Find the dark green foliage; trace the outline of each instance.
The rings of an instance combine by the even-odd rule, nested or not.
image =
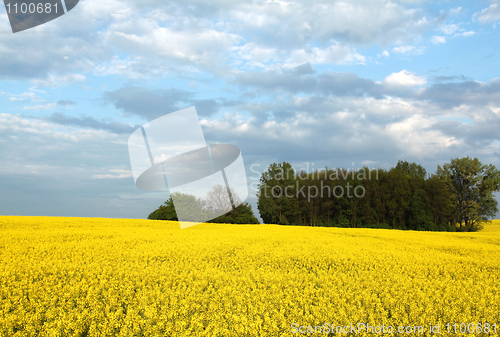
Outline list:
[[[437,174],[428,176],[426,170],[420,165],[400,160],[395,167],[389,170],[363,168],[356,171],[341,169],[333,170],[328,168],[307,173],[294,171],[290,163],[272,164],[261,176],[258,195],[258,209],[265,223],[291,225],[383,228],[436,231],[479,230],[484,222],[497,213],[497,203],[492,193],[500,190],[500,174],[493,165],[482,165],[478,160],[467,158],[455,159],[450,163],[438,168]]]
[[[212,223],[219,223],[240,224],[259,224],[258,219],[254,215],[250,204],[246,203],[243,203],[228,213],[207,222]]]
[[[245,224],[259,224],[258,220],[254,215],[250,204],[244,203],[229,212],[225,214],[207,222],[214,223]],[[181,203],[185,209],[190,209],[190,213],[193,215],[193,219],[187,220],[196,220],[195,215],[199,212],[206,212],[205,206],[204,202],[191,195],[177,193],[179,194],[174,194],[176,203]],[[179,221],[176,213],[172,196],[170,196],[168,200],[162,205],[148,216],[148,219],[155,220],[162,220]]]
[[[172,196],[170,196],[168,200],[163,203],[165,204],[162,205],[157,209],[150,214],[149,213],[148,219],[153,220],[163,220],[178,221],[177,215],[174,206],[172,198]]]
[[[451,231],[455,231],[454,208],[453,206],[454,202],[454,196],[446,183],[437,176],[433,176],[426,180],[425,188],[426,194],[429,200],[429,206],[431,213],[433,216],[433,222],[437,230]]]
[[[295,218],[298,204],[298,199],[289,196],[294,196],[298,193],[296,192],[297,184],[297,180],[295,172],[289,163],[284,162],[277,164],[271,164],[267,171],[263,173],[260,181],[258,197],[258,209],[262,218],[264,223],[287,224],[291,224],[287,218]]]
[[[430,208],[430,204],[429,199],[425,191],[421,189],[416,189],[413,195],[410,207],[410,213],[408,219],[408,228],[415,230],[428,230],[426,231],[434,230],[433,215]]]
[[[201,200],[192,195],[181,193],[176,192],[171,195],[167,201],[156,210],[149,215],[147,219],[156,220],[163,220],[178,221],[177,213],[176,213],[173,199],[175,199],[178,206],[184,208],[182,209],[188,210],[191,217],[183,220],[188,221],[196,221],[196,219],[202,218],[204,213],[205,203]]]

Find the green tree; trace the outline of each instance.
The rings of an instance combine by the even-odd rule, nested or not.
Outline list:
[[[433,221],[437,229],[444,230],[455,230],[454,207],[455,199],[454,201],[454,196],[448,184],[437,176],[435,174],[426,181],[425,189],[429,200],[429,206],[433,216]]]
[[[172,196],[171,196],[163,203],[165,204],[160,205],[158,209],[149,214],[148,219],[153,220],[161,220],[178,221],[178,219],[173,202]]]
[[[186,210],[190,217],[182,220],[187,221],[198,221],[199,219],[204,217],[205,212],[205,205],[204,201],[195,197],[194,195],[186,194],[178,192],[173,192],[170,196],[159,208],[151,213],[148,217],[148,219],[155,220],[165,220],[178,221],[178,217],[174,205],[174,198],[178,207],[182,207],[182,209]]]
[[[234,209],[227,213],[223,215],[209,221],[207,222],[214,223],[220,223],[241,224],[259,224],[259,220],[255,217],[250,204],[248,203],[242,203]]]
[[[258,201],[257,206],[264,223],[285,224],[296,224],[297,219],[298,201],[296,189],[296,184],[297,180],[295,172],[290,163],[285,162],[281,163],[272,163],[269,167],[262,175],[260,181],[258,195]]]
[[[207,215],[210,214],[205,201],[206,200],[200,199],[193,195],[182,193],[176,192],[172,193],[172,197],[177,208],[177,210],[182,210],[182,221],[189,221],[198,222],[202,219],[206,219]]]
[[[408,220],[408,225],[409,229],[418,230],[435,230],[435,226],[433,222],[433,216],[430,208],[430,204],[429,199],[425,191],[421,189],[416,189],[413,195],[410,207],[410,212]]]
[[[401,170],[393,167],[388,173],[383,176],[383,180],[381,182],[384,186],[384,202],[387,211],[386,220],[391,227],[395,229],[407,229],[407,220],[413,193],[411,186],[412,177]]]
[[[426,172],[425,167],[424,169],[421,165],[414,163],[410,163],[406,161],[399,160],[395,168],[395,169],[400,171],[405,175],[407,175],[411,177],[419,177],[423,179],[425,179],[427,173]]]
[[[484,165],[476,158],[473,159],[468,157],[452,159],[449,164],[444,164],[443,167],[438,166],[437,175],[449,185],[455,199],[455,205],[454,216],[458,225],[458,230],[463,231],[476,231],[482,229],[485,223],[498,212],[497,202],[494,198],[494,192],[500,191],[500,172],[492,165]]]
[[[179,193],[173,193],[167,200],[148,216],[148,219],[155,220],[163,220],[178,221],[178,217],[174,205],[174,198],[179,207],[185,207],[185,209],[189,209],[193,219],[188,220],[195,221],[201,218],[200,214],[205,217],[209,212],[213,211],[214,205],[225,205],[213,196],[216,194],[219,195],[222,189],[216,185],[209,195],[211,199],[209,201],[205,201],[198,199],[192,195]],[[223,209],[228,212],[207,222],[214,223],[247,224],[259,224],[258,220],[254,215],[251,205],[247,203],[243,203],[233,209]],[[221,210],[217,209],[215,214],[220,214]],[[240,200],[235,198],[239,204]],[[227,200],[224,202],[227,204]]]

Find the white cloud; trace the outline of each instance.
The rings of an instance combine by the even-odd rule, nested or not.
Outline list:
[[[47,103],[42,105],[29,106],[25,106],[21,109],[24,110],[51,110],[58,105],[54,103]]]
[[[97,174],[92,176],[93,179],[119,179],[132,178],[133,176],[132,172],[131,170],[119,169],[111,169],[107,171],[110,173],[102,174]]]
[[[111,59],[107,61],[97,64],[94,69],[94,73],[100,76],[119,75],[125,76],[134,79],[142,78],[142,77],[150,75],[151,71],[148,73],[140,73],[134,69],[138,62],[134,60],[128,59],[120,59],[117,55]]]
[[[432,44],[442,44],[446,43],[446,38],[442,36],[438,36],[436,35],[432,37],[431,40],[430,40]]]
[[[82,74],[63,74],[59,75],[49,74],[47,78],[41,79],[36,79],[32,82],[37,86],[52,87],[59,87],[66,86],[73,83],[81,83],[86,81],[86,76]]]
[[[417,49],[416,48],[415,46],[397,46],[399,47],[395,47],[391,50],[395,53],[402,54],[406,54],[411,52]]]
[[[466,31],[458,33],[457,33],[453,36],[456,37],[454,36],[469,37],[475,35],[475,31]]]
[[[462,12],[462,7],[458,7],[453,9],[452,9],[449,11],[450,15],[457,15]]]
[[[422,115],[414,115],[404,120],[386,125],[387,134],[390,137],[401,146],[407,148],[406,152],[409,154],[420,157],[430,157],[444,152],[452,146],[462,143],[453,136],[446,136],[441,131],[429,129],[435,124],[436,120]]]
[[[450,35],[456,32],[459,28],[459,26],[455,24],[449,24],[447,25],[443,25],[441,28],[441,30],[444,34],[449,35]]]
[[[266,64],[279,62],[279,51],[275,48],[261,46],[252,42],[246,43],[242,46],[234,47],[235,53],[231,60],[232,64],[239,66],[253,68],[267,68]]]
[[[3,93],[9,96],[9,100],[11,101],[18,102],[42,102],[43,100],[36,94],[35,90],[30,89],[30,91],[22,93],[23,94],[9,94]],[[45,94],[45,92],[41,91],[41,93]]]
[[[294,50],[291,54],[291,56],[286,62],[291,66],[295,66],[306,63],[317,64],[364,64],[366,61],[366,57],[347,47],[339,45],[338,43],[332,43],[332,45],[325,49],[315,48]]]
[[[90,141],[95,142],[102,141],[107,138],[117,138],[114,134],[99,130],[85,129],[77,128],[68,126],[61,129],[61,125],[44,121],[40,119],[17,115],[5,114],[0,114],[0,130],[4,137],[11,135],[15,135],[20,138],[28,140],[25,145],[29,143],[30,137],[35,136],[41,137],[44,142],[58,144],[54,146],[62,145],[64,142],[68,149],[75,143]],[[10,144],[13,146],[16,144]]]
[[[278,65],[308,62],[315,64],[365,64],[368,58],[360,52],[359,48],[375,45],[387,48],[395,44],[402,45],[412,43],[438,24],[438,18],[431,17],[415,3],[396,3],[386,0],[364,0],[357,5],[344,1],[320,2],[311,3],[304,0],[280,1],[218,1],[207,3],[196,1],[191,2],[150,0],[141,2],[112,0],[105,3],[97,0],[87,0],[79,4],[78,8],[57,20],[31,30],[29,34],[16,34],[16,38],[5,36],[0,43],[0,77],[33,79],[37,85],[54,87],[85,81],[89,73],[100,76],[117,75],[134,79],[155,76],[194,74],[200,71],[227,75],[233,70],[256,68],[268,69]],[[396,52],[406,47],[396,47]]]
[[[449,135],[436,128],[437,118],[444,111],[432,103],[394,98],[381,99],[367,98],[328,97],[319,108],[315,99],[294,99],[286,104],[278,104],[271,106],[263,104],[262,108],[269,111],[296,111],[296,113],[265,120],[254,118],[246,118],[232,114],[216,121],[204,121],[203,125],[209,138],[216,134],[220,141],[238,139],[244,153],[250,157],[255,155],[282,158],[293,158],[297,161],[304,160],[324,160],[325,152],[330,157],[342,157],[343,152],[350,158],[357,158],[361,161],[397,161],[397,157],[403,154],[421,158],[441,157],[447,160],[452,150],[466,145],[461,135]],[[266,151],[258,144],[265,144]]]
[[[426,84],[427,82],[425,78],[417,75],[413,73],[406,70],[403,70],[397,73],[393,73],[386,77],[383,81],[383,83],[389,86],[398,87],[409,87],[422,86]]]
[[[488,7],[477,13],[474,16],[475,19],[482,23],[488,23],[495,22],[499,20],[500,20],[500,5],[497,3],[493,3]]]
[[[137,56],[142,56],[145,62],[152,58],[165,58],[191,64],[209,66],[220,66],[226,58],[228,49],[242,41],[241,37],[231,33],[220,32],[214,29],[196,30],[191,31],[187,30],[183,31],[176,30],[169,27],[160,27],[153,24],[151,29],[141,34],[135,32],[128,32],[113,30],[108,30],[104,35],[104,39],[106,43],[117,47],[123,51],[132,53]],[[130,20],[128,23],[131,27],[141,25],[142,18],[138,20]]]
[[[405,41],[412,41],[414,37],[420,35],[433,25],[418,9],[408,9],[394,2],[377,0],[379,1],[363,1],[355,3],[345,1],[325,2],[311,6],[309,12],[315,14],[310,17],[310,26],[317,29],[317,35],[327,37],[341,37],[355,43],[366,43],[370,44],[374,42],[384,44],[388,44]]]

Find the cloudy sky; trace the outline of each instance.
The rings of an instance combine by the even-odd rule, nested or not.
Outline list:
[[[0,14],[0,214],[144,218],[168,197],[163,193],[144,192],[135,187],[131,172],[127,143],[129,135],[140,125],[171,112],[191,106],[197,107],[207,142],[232,144],[241,147],[250,182],[255,182],[271,162],[289,161],[295,166],[358,168],[365,165],[389,169],[402,159],[420,163],[431,173],[450,159],[468,155],[500,167],[500,38],[500,1],[436,1],[414,0],[311,1],[171,0],[80,0],[79,5],[66,15],[39,27],[13,34],[4,7]]]

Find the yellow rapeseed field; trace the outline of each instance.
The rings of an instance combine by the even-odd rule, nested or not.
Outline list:
[[[181,231],[176,223],[162,221],[24,217],[0,217],[0,336],[289,336],[366,335],[396,335],[396,329],[407,329],[402,335],[435,336],[472,335],[494,336],[500,334],[500,222],[496,221],[479,233],[444,233],[365,229],[204,224]]]

